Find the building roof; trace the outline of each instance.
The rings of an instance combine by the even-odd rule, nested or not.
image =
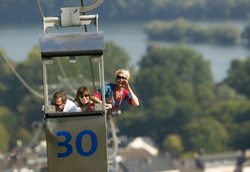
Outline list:
[[[143,149],[147,151],[150,155],[155,156],[158,154],[159,150],[151,144],[149,144],[150,139],[149,141],[148,139],[142,137],[138,137],[136,138],[130,143],[129,143],[127,147],[129,148],[136,149]]]

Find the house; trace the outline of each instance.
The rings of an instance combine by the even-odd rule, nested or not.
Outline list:
[[[250,160],[248,160],[242,164],[242,168],[241,172],[250,172]]]
[[[170,157],[166,154],[159,154],[159,150],[154,145],[151,139],[142,137],[137,137],[129,143],[128,143],[126,147],[120,149],[118,153],[118,154],[120,161],[119,166],[120,164],[120,168],[119,172],[180,172],[175,166]]]
[[[197,161],[197,165],[201,168],[203,172],[236,172],[241,162],[244,155],[242,151],[237,151],[235,152],[216,153],[210,154],[202,154],[198,157]]]

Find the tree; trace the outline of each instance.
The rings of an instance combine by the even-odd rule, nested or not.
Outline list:
[[[118,46],[114,43],[110,41],[107,41],[105,44],[105,49],[106,49],[104,53],[105,75],[105,80],[109,81],[113,81],[115,76],[115,74],[114,76],[116,70],[122,68],[130,69],[133,74],[133,70],[132,67],[130,63],[130,57],[126,51],[122,48]],[[131,75],[131,76],[133,80],[133,75]]]
[[[239,94],[231,87],[226,83],[224,82],[220,82],[222,83],[217,84],[215,89],[215,93],[216,97],[214,98],[217,99],[213,101],[215,104],[219,102],[229,101],[232,100],[239,101],[243,101],[247,100],[246,96]]]
[[[224,127],[217,121],[213,118],[209,117],[201,117],[199,118],[193,119],[191,122],[186,125],[185,130],[186,131],[183,137],[183,138],[186,142],[185,141],[185,146],[186,150],[194,151],[198,151],[201,149],[205,149],[206,152],[211,152],[220,151],[224,150],[227,146],[228,142],[228,134]]]
[[[143,104],[146,108],[151,109],[155,106],[159,106],[153,102],[159,98],[163,99],[167,97],[167,101],[172,102],[188,101],[192,102],[196,102],[201,105],[205,105],[213,96],[213,84],[209,63],[202,59],[202,56],[198,53],[190,49],[178,47],[179,48],[152,48],[142,59],[139,65],[140,68],[135,82],[138,94],[141,100],[143,100]],[[169,100],[174,99],[171,101]],[[171,104],[174,105],[175,103]]]
[[[140,107],[143,112],[144,110],[145,115],[142,120],[144,133],[146,133],[161,145],[167,134],[176,133],[180,132],[182,127],[195,116],[199,115],[201,108],[206,108],[208,103],[213,97],[213,83],[208,62],[205,61],[200,54],[190,49],[180,47],[174,48],[164,48],[154,47],[150,49],[140,62],[139,69],[135,78],[135,89],[140,101]],[[136,123],[135,124],[132,128],[137,128]]]
[[[0,137],[5,139],[1,139],[0,144],[0,152],[7,152],[9,147],[10,136],[9,135],[6,129],[2,123],[0,121]]]
[[[43,100],[36,97],[32,95],[28,94],[26,95],[24,95],[22,99],[17,106],[18,113],[20,114],[18,117],[19,123],[30,131],[31,127],[32,122],[37,121],[41,121],[43,118],[42,105],[43,107]]]
[[[230,127],[232,124],[237,122],[236,119],[239,119],[239,116],[243,116],[243,115],[248,113],[250,109],[249,108],[250,102],[248,101],[239,101],[230,100],[226,101],[218,103],[209,109],[207,112],[210,116],[212,116],[226,127]]]
[[[223,128],[227,130],[228,136],[228,141],[227,146],[230,148],[238,148],[242,147],[242,145],[238,145],[235,143],[241,143],[236,140],[238,140],[240,136],[241,140],[242,143],[246,141],[247,137],[241,137],[241,136],[243,135],[239,133],[243,133],[238,129],[242,127],[242,122],[246,122],[250,120],[248,116],[249,116],[249,110],[250,112],[249,105],[249,101],[245,100],[223,100],[222,102],[218,102],[216,103],[206,112],[208,116],[212,117],[218,121]],[[242,140],[246,139],[245,140],[245,141]],[[211,124],[206,124],[209,125]]]
[[[246,57],[248,58],[244,60],[234,60],[232,61],[229,69],[228,70],[228,75],[226,79],[226,83],[227,83],[239,93],[244,95],[250,98],[250,80],[249,76],[250,72],[250,57]]]
[[[11,148],[12,140],[16,139],[14,135],[17,129],[18,123],[17,115],[12,111],[8,108],[4,106],[0,106],[0,137],[2,138],[0,141],[0,152],[5,152],[9,151],[10,146]],[[10,137],[11,136],[13,137]]]
[[[8,108],[4,106],[0,106],[0,121],[9,132],[10,133],[14,133],[18,123],[17,116],[15,113]]]
[[[181,154],[184,149],[182,142],[182,140],[180,136],[176,134],[171,134],[167,136],[166,137],[164,140],[164,145],[165,149],[173,155],[177,156]]]
[[[240,149],[242,150],[249,149],[250,141],[249,139],[250,135],[250,120],[243,122],[235,128],[235,129],[233,133],[233,137],[234,139],[232,141],[232,145],[234,149]]]
[[[250,24],[248,20],[248,23],[245,27],[242,33],[242,37],[245,42],[247,46],[250,46]]]

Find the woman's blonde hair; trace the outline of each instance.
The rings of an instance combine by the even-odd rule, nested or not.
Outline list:
[[[127,80],[129,80],[130,76],[130,74],[129,70],[125,69],[119,69],[115,72],[115,76],[116,76],[120,73],[121,73],[125,75],[126,75]]]

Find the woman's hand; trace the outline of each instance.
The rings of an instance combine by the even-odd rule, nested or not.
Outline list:
[[[110,104],[106,103],[105,106],[106,111],[107,110],[112,109],[112,104]]]

